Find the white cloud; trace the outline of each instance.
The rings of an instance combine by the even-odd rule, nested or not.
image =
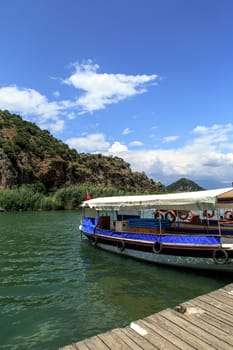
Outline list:
[[[125,128],[122,133],[123,135],[127,135],[133,132],[130,128]]]
[[[116,140],[111,144],[107,142],[103,134],[93,134],[80,138],[75,138],[67,140],[67,142],[71,148],[75,148],[80,152],[99,152],[120,157],[130,164],[133,170],[145,172],[148,176],[153,178],[157,181],[167,184],[177,180],[182,177],[185,177],[195,181],[201,185],[200,180],[205,182],[207,187],[211,188],[213,183],[217,183],[221,186],[230,186],[233,179],[233,154],[232,150],[233,138],[233,124],[223,125],[207,127],[196,127],[190,135],[195,135],[193,139],[189,139],[188,143],[184,144],[183,147],[166,149],[161,148],[154,150],[147,149],[137,150],[131,150],[124,144]],[[144,145],[139,141],[135,141],[128,144],[129,147]],[[223,153],[222,147],[223,143],[225,148]],[[222,134],[214,137],[215,133]]]
[[[53,133],[61,132],[64,128],[64,124],[65,124],[64,120],[56,120],[51,123],[41,123],[40,126],[41,129],[49,130]]]
[[[180,137],[178,136],[173,135],[175,136],[170,136],[164,137],[163,141],[161,142],[166,143],[167,143],[175,141]]]
[[[233,179],[233,154],[232,150],[233,138],[233,124],[215,125],[209,127],[199,126],[193,130],[194,139],[190,139],[188,143],[179,148],[148,150],[128,150],[127,147],[116,142],[114,147],[109,148],[109,153],[123,158],[130,164],[133,170],[144,171],[149,177],[153,177],[156,180],[168,184],[182,177],[186,177],[197,182],[201,180],[206,182],[207,186],[211,186],[211,184],[216,183],[225,186],[226,182],[230,186]]]
[[[194,129],[193,133],[199,135],[200,135],[196,140],[196,142],[203,144],[210,144],[210,143],[214,145],[218,144],[218,147],[224,147],[225,143],[229,141],[229,138],[232,142],[233,124],[229,123],[225,125],[217,124],[215,124],[210,127],[204,126],[198,126]]]
[[[60,92],[58,91],[54,91],[53,94],[54,97],[60,97]]]
[[[64,120],[60,120],[61,117],[69,119],[74,119],[76,115],[103,109],[108,105],[145,92],[147,91],[147,84],[153,85],[158,75],[129,75],[121,74],[97,73],[99,66],[89,61],[85,64],[74,64],[75,72],[62,82],[74,87],[83,92],[78,98],[71,100],[60,100],[61,94],[57,89],[52,93],[54,97],[54,101],[49,101],[47,97],[34,89],[21,87],[14,85],[0,87],[0,105],[1,109],[5,109],[11,112],[20,114],[25,118],[32,118],[39,126],[43,127],[47,126],[52,131],[61,131],[65,124]],[[125,129],[126,134],[131,131]]]
[[[76,149],[79,152],[93,152],[91,153],[100,152],[104,152],[108,149],[110,145],[105,139],[104,135],[100,133],[95,133],[97,134],[92,134],[82,137],[76,137],[68,139],[66,141],[70,148]]]
[[[74,120],[76,118],[76,114],[73,112],[69,112],[71,113],[67,113],[67,118],[70,120]]]
[[[46,97],[42,95],[37,91],[32,89],[20,88],[16,86],[8,86],[6,87],[0,87],[0,102],[1,108],[21,113],[32,115],[40,115],[44,117],[49,116],[55,116],[59,113],[57,112],[65,107],[55,102],[49,102]]]
[[[143,146],[143,143],[140,141],[135,141],[137,140],[131,142],[130,141],[129,146],[134,147]]]
[[[115,141],[108,150],[108,152],[113,154],[119,154],[117,155],[122,156],[122,153],[124,153],[128,152],[128,150],[127,146],[117,141]]]
[[[5,109],[10,111],[21,114],[24,116],[31,116],[35,117],[38,125],[43,128],[44,126],[48,127],[53,131],[61,131],[64,125],[64,121],[59,119],[62,114],[63,116],[68,108],[72,107],[72,103],[68,101],[50,102],[48,101],[47,97],[41,94],[34,89],[20,88],[14,85],[10,86],[2,87],[0,89],[0,103],[1,109]]]
[[[147,92],[147,84],[155,83],[155,80],[159,77],[156,75],[129,75],[123,74],[101,73],[96,73],[100,66],[89,60],[86,64],[74,64],[75,72],[68,78],[64,80],[64,83],[71,85],[80,90],[85,91],[76,101],[78,107],[81,109],[80,113],[85,113],[106,108],[107,105],[112,104],[133,96]]]

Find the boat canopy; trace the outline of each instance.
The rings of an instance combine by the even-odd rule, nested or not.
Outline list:
[[[163,209],[186,210],[212,210],[216,208],[233,208],[233,188],[225,188],[221,189],[217,189],[201,191],[177,193],[166,194],[146,195],[124,196],[100,197],[84,201],[81,205],[83,207],[92,208],[98,210],[119,210],[123,208],[146,209]]]

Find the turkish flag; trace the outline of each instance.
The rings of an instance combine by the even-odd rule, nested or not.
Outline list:
[[[90,200],[91,198],[90,193],[88,192],[86,192],[86,200]]]

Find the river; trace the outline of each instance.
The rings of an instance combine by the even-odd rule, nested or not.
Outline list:
[[[77,211],[57,211],[55,212],[32,212],[0,213],[0,350],[58,350],[58,348],[113,328],[126,326],[132,321],[139,319],[168,307],[173,307],[184,301],[199,295],[221,287],[231,282],[233,278],[213,274],[201,273],[161,267],[112,254],[91,246],[85,239],[81,240],[78,228],[82,214]]]

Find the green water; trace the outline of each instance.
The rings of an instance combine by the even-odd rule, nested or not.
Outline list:
[[[125,326],[133,321],[168,307],[172,307],[184,301],[199,295],[221,287],[226,284],[232,282],[233,278],[226,276],[204,274],[166,268],[133,260],[109,253],[90,246],[86,240],[81,241],[78,229],[80,218],[80,212],[24,212],[20,213],[0,213],[0,350],[54,350],[60,347],[110,329]]]

